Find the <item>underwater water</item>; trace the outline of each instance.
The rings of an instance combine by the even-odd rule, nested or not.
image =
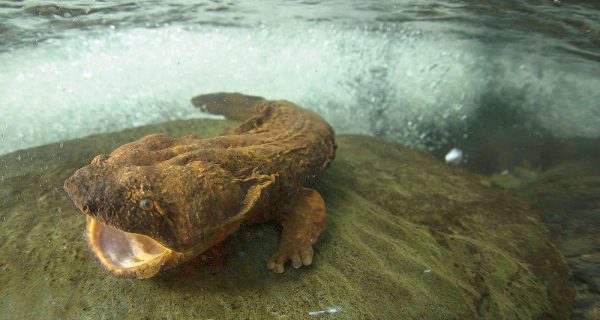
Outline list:
[[[595,319],[600,316],[600,121],[600,4],[592,0],[464,1],[339,1],[76,1],[0,1],[0,244],[0,318],[202,318],[258,318],[299,319],[308,317],[370,319],[518,318]],[[174,272],[155,282],[115,279],[101,270],[89,254],[84,235],[85,222],[62,189],[63,181],[95,156],[157,130],[179,135],[197,132],[210,136],[235,125],[191,106],[191,97],[209,92],[240,92],[272,99],[285,99],[319,113],[342,136],[337,159],[317,187],[332,213],[313,267],[307,272],[284,273],[283,283],[273,274],[262,275],[265,260],[276,247],[276,226],[243,229],[223,249],[228,262],[209,266],[208,271],[189,271],[206,267],[201,261],[184,268],[185,277]],[[395,151],[394,143],[433,154],[439,165],[406,151]],[[413,181],[405,172],[437,172]],[[263,236],[273,242],[261,250],[255,241]],[[525,209],[502,197],[510,192]],[[367,140],[349,135],[364,135],[379,139]],[[354,222],[343,221],[346,213]]]
[[[5,2],[0,5],[0,115],[1,153],[101,132],[110,132],[133,126],[203,116],[190,109],[189,97],[199,93],[219,91],[239,91],[272,98],[284,98],[319,111],[339,132],[368,134],[419,147],[435,147],[460,138],[477,122],[476,111],[485,105],[519,111],[527,115],[529,126],[545,129],[559,136],[599,136],[599,110],[598,19],[594,2],[512,1],[508,2],[450,1],[415,2],[407,1],[275,1],[245,2],[207,1],[199,3],[142,1],[120,3],[79,1],[48,3],[41,1]]]

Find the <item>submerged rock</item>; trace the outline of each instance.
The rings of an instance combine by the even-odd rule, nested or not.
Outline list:
[[[88,251],[83,233],[85,218],[69,201],[62,189],[63,180],[97,154],[109,152],[119,145],[150,133],[163,132],[179,135],[190,133],[211,136],[231,126],[233,122],[209,120],[189,120],[144,127],[25,150],[0,157],[0,267],[0,314],[13,318],[97,318],[104,315],[116,318],[250,318],[254,319],[307,318],[310,312],[335,308],[338,312],[322,317],[358,319],[547,319],[565,319],[571,310],[573,291],[568,282],[568,269],[562,257],[549,242],[548,233],[522,202],[507,194],[482,186],[478,177],[460,168],[447,166],[432,156],[397,145],[362,136],[337,136],[338,154],[331,168],[316,187],[325,199],[328,210],[327,226],[315,249],[315,265],[305,269],[289,269],[283,274],[274,274],[265,268],[266,261],[276,249],[278,233],[275,224],[245,226],[218,247],[197,259],[154,279],[140,281],[114,278],[101,270]]]
[[[535,179],[512,190],[529,203],[547,225],[553,242],[565,257],[572,271],[577,294],[573,319],[600,319],[600,158],[595,156],[585,157],[588,153],[573,151],[580,155],[579,160],[571,159],[555,165]],[[600,145],[600,141],[596,140],[596,145]]]

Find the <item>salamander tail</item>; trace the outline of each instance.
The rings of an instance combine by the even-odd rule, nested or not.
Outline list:
[[[238,93],[213,93],[196,96],[191,99],[192,104],[204,111],[214,114],[222,115],[229,119],[242,121],[247,119],[256,113],[254,106],[258,102],[265,100],[263,97],[245,95]]]

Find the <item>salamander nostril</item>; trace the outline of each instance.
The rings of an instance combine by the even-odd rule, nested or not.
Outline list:
[[[83,207],[83,211],[84,211],[89,214],[96,214],[97,208],[95,202],[92,200],[86,200],[82,207]]]

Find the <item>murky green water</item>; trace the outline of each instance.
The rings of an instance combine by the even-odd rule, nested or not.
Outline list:
[[[0,318],[95,318],[101,314],[107,318],[304,318],[328,307],[341,307],[342,313],[315,313],[323,318],[445,318],[435,305],[448,307],[448,317],[493,318],[501,314],[507,318],[564,317],[563,310],[572,310],[571,319],[596,319],[600,313],[600,201],[598,163],[600,156],[600,5],[592,1],[270,1],[134,1],[117,3],[98,1],[0,1],[0,229],[0,280]],[[437,193],[447,173],[439,173],[423,191],[394,189],[397,183],[418,184],[398,173],[405,169],[392,155],[370,158],[368,145],[360,162],[344,151],[319,189],[332,204],[333,218],[318,259],[326,261],[307,272],[286,273],[281,283],[261,268],[275,242],[261,252],[252,227],[226,245],[231,262],[197,273],[194,264],[153,283],[114,279],[100,269],[86,250],[82,218],[63,193],[62,180],[96,156],[142,135],[123,132],[77,143],[79,138],[170,121],[214,117],[191,107],[190,98],[198,93],[235,91],[277,99],[286,99],[316,111],[332,125],[338,134],[363,134],[430,152],[441,161],[453,147],[462,151],[461,167],[481,177],[470,177],[448,193]],[[493,220],[480,213],[513,206],[511,201],[498,202],[496,209],[457,198],[469,183],[479,184],[493,195],[511,193],[532,210],[496,223],[512,231],[526,228],[530,213],[545,226],[522,230],[541,235],[528,243],[552,243],[565,258],[572,277],[552,261],[558,278],[550,277],[552,268],[526,259],[551,249],[522,244],[518,235],[503,233],[499,238],[478,228]],[[357,225],[349,225],[342,212],[351,203],[374,214],[375,218],[352,212]],[[243,266],[242,250],[255,253],[246,267],[247,284],[232,268]],[[408,217],[397,200],[409,201],[424,216]],[[375,290],[387,308],[379,314],[367,292]],[[475,208],[462,225],[454,218],[458,209],[471,206]],[[331,262],[344,258],[378,260],[374,265]],[[437,276],[432,280],[402,270],[422,268]],[[168,125],[147,128],[182,134],[191,131]],[[573,303],[560,283],[567,278],[575,294]],[[381,178],[379,184],[363,190],[368,175]],[[452,236],[474,239],[473,252]],[[442,198],[456,201],[454,209],[441,210]],[[208,120],[206,133],[213,136],[221,127]],[[469,260],[465,266],[442,265],[443,257],[449,261]],[[540,293],[550,278],[556,282],[545,298]],[[502,272],[514,272],[515,283],[504,283]],[[274,224],[259,230],[276,240]],[[363,139],[345,145],[358,154]],[[288,301],[269,295],[270,291],[294,296]],[[429,229],[431,239],[407,226]],[[358,163],[370,163],[372,173],[363,173]],[[338,168],[360,175],[355,182]],[[145,311],[138,307],[148,300],[156,304]],[[473,278],[458,278],[454,275],[474,271]],[[95,287],[104,281],[111,282],[106,291]],[[382,187],[381,198],[367,191]],[[377,172],[374,164],[392,162]],[[342,186],[356,183],[354,194]],[[172,296],[164,308],[155,303]],[[525,312],[518,303],[536,305]],[[209,292],[218,291],[218,299],[211,300]],[[436,281],[443,290],[433,295]],[[266,305],[248,309],[260,300]],[[482,287],[469,282],[481,278]],[[554,251],[548,260],[560,260]],[[366,279],[383,285],[372,287]],[[354,234],[366,226],[366,234]],[[134,292],[138,298],[124,298]]]

